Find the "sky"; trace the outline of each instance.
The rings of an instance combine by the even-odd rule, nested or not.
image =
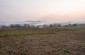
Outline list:
[[[29,20],[37,21],[35,20],[37,20],[49,22],[51,23],[52,22],[60,23],[65,22],[72,22],[70,21],[77,22],[81,22],[79,21],[84,22],[85,22],[85,0],[0,0],[0,23],[5,23],[9,22],[7,23],[16,22],[23,22]]]

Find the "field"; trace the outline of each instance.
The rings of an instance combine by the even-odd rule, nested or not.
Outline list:
[[[29,29],[0,29],[0,55],[85,55],[85,28],[31,28]]]

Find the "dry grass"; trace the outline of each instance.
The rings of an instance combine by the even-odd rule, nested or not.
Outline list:
[[[65,31],[61,31],[54,33],[56,34],[51,34],[37,35],[32,35],[18,36],[0,37],[0,55],[85,55],[85,30],[71,31],[67,31],[69,30]]]

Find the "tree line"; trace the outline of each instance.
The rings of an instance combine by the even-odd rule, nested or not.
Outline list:
[[[69,24],[65,25],[57,24],[51,24],[47,25],[47,24],[42,25],[38,25],[34,26],[29,24],[19,25],[21,24],[12,24],[7,26],[5,25],[0,26],[1,29],[8,28],[48,28],[55,27],[53,28],[60,27],[75,27],[84,26],[85,28],[85,24]]]

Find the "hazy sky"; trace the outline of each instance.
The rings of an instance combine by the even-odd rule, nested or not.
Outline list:
[[[76,21],[74,22],[79,21],[85,21],[85,0],[0,0],[0,22],[15,22],[16,20],[16,22],[20,21],[33,20],[45,20],[51,22],[61,22]]]

